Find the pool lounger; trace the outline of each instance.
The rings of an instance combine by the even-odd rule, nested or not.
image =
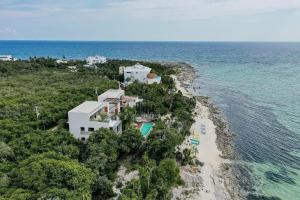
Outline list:
[[[191,144],[199,145],[200,143],[198,140],[190,139],[191,140]]]

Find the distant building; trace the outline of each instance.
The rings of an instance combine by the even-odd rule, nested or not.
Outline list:
[[[123,72],[124,74],[124,81],[126,85],[130,84],[135,81],[137,81],[143,83],[150,84],[157,83],[161,83],[161,77],[156,75],[155,73],[151,73],[151,68],[145,66],[140,64],[135,64],[135,65],[127,67],[125,67]]]
[[[57,59],[56,62],[58,64],[67,64],[69,62],[67,60],[63,59]]]
[[[77,72],[78,71],[77,66],[67,66],[68,69],[72,72]]]
[[[14,61],[13,57],[10,55],[0,55],[0,61]]]
[[[122,133],[122,123],[118,116],[117,116],[115,111],[111,112],[105,105],[100,102],[94,101],[86,101],[81,104],[68,112],[69,126],[70,133],[73,134],[74,137],[83,141],[87,140],[91,133],[102,128],[107,128],[117,133]]]
[[[107,62],[107,61],[106,57],[100,56],[96,55],[98,56],[91,56],[86,59],[87,64],[88,66],[92,66],[96,64],[103,64]]]

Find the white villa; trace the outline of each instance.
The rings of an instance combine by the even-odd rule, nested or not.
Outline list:
[[[13,57],[10,55],[0,55],[0,61],[14,61]]]
[[[55,62],[58,64],[67,64],[69,62],[67,60],[63,59],[57,59]]]
[[[107,128],[112,130],[117,133],[122,133],[122,123],[118,116],[117,116],[115,112],[108,112],[108,109],[104,105],[99,102],[95,101],[86,101],[81,104],[68,112],[69,126],[69,131],[74,137],[83,141],[87,140],[89,136],[92,132],[100,129],[101,128]]]
[[[125,96],[124,90],[116,89],[110,89],[98,96],[98,101],[86,101],[81,104],[68,112],[69,131],[74,137],[83,141],[87,140],[89,136],[92,132],[100,129],[101,128],[107,128],[117,133],[122,133],[122,122],[118,115],[121,111],[122,107],[128,106],[132,107],[136,106],[136,103],[143,101],[137,97]]]
[[[138,63],[136,64],[128,67],[124,67],[124,81],[126,85],[130,84],[135,81],[137,81],[143,83],[150,84],[157,83],[161,83],[161,77],[156,75],[155,73],[151,73],[151,68],[145,66]]]
[[[107,61],[106,57],[95,55],[97,56],[91,56],[86,59],[87,65],[88,66],[92,66],[96,64],[103,64],[107,62]]]

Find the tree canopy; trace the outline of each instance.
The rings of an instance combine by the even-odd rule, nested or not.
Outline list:
[[[176,73],[174,69],[158,63],[144,62],[140,63],[152,68],[152,71],[162,76],[162,84],[155,84],[149,85],[136,82],[125,88],[126,95],[134,95],[144,100],[134,108],[125,107],[120,115],[123,126],[123,132],[119,135],[108,129],[101,129],[92,133],[86,143],[75,139],[68,131],[67,116],[68,111],[84,101],[97,99],[97,95],[107,90],[119,87],[118,81],[123,81],[123,76],[119,74],[119,67],[133,65],[138,61],[118,60],[109,60],[104,64],[97,64],[96,68],[84,68],[85,61],[70,61],[66,64],[57,64],[54,59],[33,57],[28,60],[24,60],[12,62],[0,62],[0,172],[0,193],[1,199],[25,200],[30,199],[107,199],[116,196],[113,189],[119,166],[122,162],[127,161],[131,168],[139,170],[138,177],[122,186],[119,199],[171,199],[170,189],[174,186],[181,184],[175,150],[176,146],[182,142],[185,135],[189,134],[190,127],[193,122],[192,111],[195,105],[195,99],[184,97],[181,93],[176,91],[174,82],[170,75]],[[143,138],[134,125],[137,117],[145,114],[154,114],[155,127],[147,138]],[[169,124],[159,118],[164,115],[168,115],[172,118]],[[68,65],[77,66],[76,72],[69,69]]]

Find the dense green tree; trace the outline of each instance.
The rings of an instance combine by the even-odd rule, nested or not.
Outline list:
[[[105,175],[111,178],[114,176],[114,173],[118,166],[117,161],[119,154],[119,152],[118,135],[108,129],[101,129],[98,131],[96,131],[92,134],[90,136],[86,145],[87,145],[86,152],[84,152],[85,156],[85,161],[84,161],[88,167],[92,169],[100,175]]]
[[[110,180],[105,176],[97,176],[97,177],[92,185],[92,193],[93,199],[97,200],[100,199],[107,199],[115,196],[115,195],[112,189],[113,185],[112,181]]]
[[[73,158],[78,158],[79,153],[78,142],[68,131],[60,129],[61,130],[42,132],[44,131],[35,131],[29,134],[25,134],[22,136],[9,143],[13,150],[17,159],[21,160],[26,158],[33,154],[41,153],[50,151],[54,151]]]
[[[141,189],[141,184],[139,180],[133,179],[135,180],[131,180],[122,191],[122,193],[119,198],[119,200],[142,200],[144,199],[143,196]]]
[[[77,199],[91,199],[91,185],[94,179],[93,172],[76,161],[64,156],[57,154],[53,152],[46,153],[32,156],[26,159],[19,164],[17,168],[13,170],[11,176],[12,180],[11,182],[13,187],[20,188],[31,191],[36,198],[43,198],[47,199],[48,197],[55,198],[59,198],[65,195],[73,197]]]
[[[3,162],[11,160],[14,160],[15,156],[13,149],[9,146],[3,142],[0,142],[0,161]]]
[[[120,118],[122,121],[123,129],[125,130],[129,128],[130,128],[130,127],[135,120],[136,118],[136,110],[134,108],[126,107],[120,114]]]
[[[83,162],[96,174],[96,178],[92,185],[92,189],[93,199],[105,198],[104,199],[114,196],[112,189],[112,180],[114,179],[116,170],[117,170],[118,164],[117,160],[119,156],[119,149],[118,142],[119,138],[117,134],[116,134],[110,130],[106,129],[101,129],[98,131],[96,131],[92,134],[90,136],[87,142],[85,149],[82,153]]]
[[[131,128],[124,131],[119,139],[119,148],[121,153],[126,154],[133,153],[137,152],[141,145],[143,140],[143,138],[140,133],[139,130]]]
[[[154,200],[159,199],[163,200],[171,198],[170,188],[177,185],[182,184],[179,173],[179,169],[176,164],[175,160],[171,159],[165,159],[161,161],[157,167],[155,160],[152,160],[145,156],[143,158],[142,164],[139,169],[139,179],[135,179],[129,182],[122,190],[122,194],[119,199],[123,200],[124,199],[132,199],[143,200],[141,199]]]
[[[160,130],[156,130],[151,133],[148,137],[147,144],[147,152],[152,159],[159,160],[166,158],[173,158],[175,155],[175,147],[182,142],[183,138],[184,137],[180,134],[174,129],[162,129]]]

